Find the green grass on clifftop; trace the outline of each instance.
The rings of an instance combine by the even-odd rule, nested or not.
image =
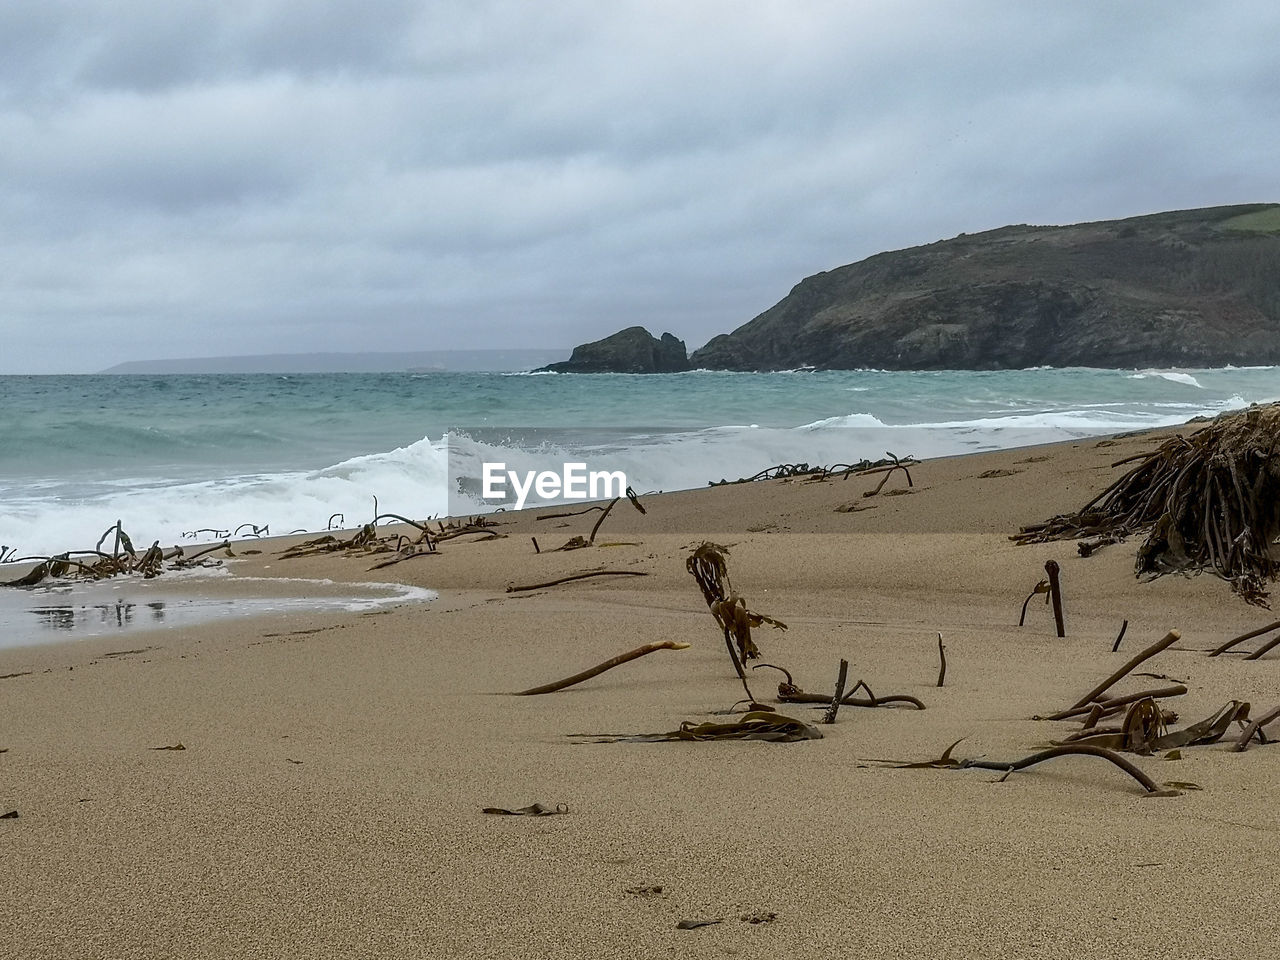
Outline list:
[[[1280,205],[1237,216],[1224,221],[1219,224],[1220,228],[1260,233],[1273,233],[1280,232]]]

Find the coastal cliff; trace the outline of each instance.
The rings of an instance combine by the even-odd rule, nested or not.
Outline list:
[[[545,368],[562,372],[663,372],[693,368],[764,371],[810,367],[818,369],[1013,369],[1046,365],[1106,367],[1263,365],[1280,364],[1280,204],[1253,204],[1161,213],[1119,220],[1062,226],[1016,225],[881,254],[805,278],[783,300],[732,332],[715,337],[685,360],[683,343],[667,333],[659,342],[639,326],[575,349],[571,360]]]
[[[1012,226],[879,255],[803,279],[783,300],[732,333],[715,337],[689,359],[696,369],[771,370],[795,368],[986,369],[1062,366],[1126,367],[1159,365],[1208,366],[1280,363],[1280,204],[1260,204],[1184,211],[1072,226]]]

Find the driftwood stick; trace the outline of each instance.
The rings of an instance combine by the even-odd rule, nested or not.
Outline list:
[[[847,693],[842,700],[842,706],[874,708],[896,703],[907,703],[919,710],[927,709],[918,698],[908,695],[894,695],[879,697],[859,698]],[[798,703],[829,704],[831,700],[830,695],[809,693],[801,691],[791,691],[784,694],[780,692],[777,700],[784,703]]]
[[[1082,744],[1072,744],[1052,747],[1011,763],[1002,763],[997,761],[975,760],[961,761],[961,768],[974,768],[1004,771],[1008,774],[1060,756],[1074,755],[1095,756],[1109,761],[1128,774],[1139,783],[1148,794],[1172,795],[1165,791],[1138,767],[1116,752],[1095,746]]]
[[[596,534],[598,530],[613,508],[619,501],[622,497],[617,497],[606,506],[597,520],[592,529],[587,543],[593,544]]]
[[[1257,736],[1265,742],[1265,738],[1261,732],[1263,728],[1280,717],[1280,707],[1277,707],[1250,723],[1245,729],[1233,748],[1235,752],[1241,752],[1247,749],[1252,739]]]
[[[506,589],[507,593],[534,590],[588,578],[603,576],[647,576],[649,572],[641,571],[606,570],[569,575],[555,580],[540,583],[525,585],[509,585]]]
[[[1273,638],[1264,644],[1255,651],[1244,658],[1246,661],[1254,661],[1259,659],[1273,648],[1280,644],[1280,634]]]
[[[1138,653],[1125,664],[1072,705],[1072,709],[1079,708],[1084,706],[1097,698],[1141,663],[1177,642],[1181,637],[1179,630],[1170,630],[1165,637]]]
[[[760,663],[752,666],[753,670],[761,668],[769,668],[778,670],[785,675],[787,684],[794,686],[794,681],[791,673],[784,668],[773,664],[765,663]]]
[[[1127,695],[1067,709],[1047,716],[1039,716],[1034,719],[1060,720],[1089,715],[1095,707],[1100,708],[1100,718],[1122,707],[1147,697],[1158,699],[1186,695],[1187,687],[1183,684],[1177,683],[1164,687],[1141,691]]]
[[[834,724],[844,694],[844,690],[847,677],[848,661],[842,657],[840,661],[835,691],[829,707],[821,722],[825,724]]]
[[[1280,628],[1280,621],[1276,621],[1265,626],[1245,633],[1228,641],[1217,648],[1210,653],[1210,657],[1216,657],[1240,643]]]
[[[536,554],[540,554],[540,549],[536,537],[531,537],[532,543]]]
[[[947,665],[945,654],[945,646],[942,639],[942,635],[939,631],[938,636],[938,649],[940,660],[940,670],[937,681],[936,686],[940,688],[944,686]]]
[[[614,667],[662,649],[679,650],[689,648],[691,644],[669,640],[647,644],[612,658],[598,665],[561,680],[521,691],[512,695],[521,696],[538,695],[555,692],[589,679]]]
[[[1021,627],[1025,625],[1025,618],[1029,604],[1034,597],[1041,593],[1047,592],[1048,581],[1043,580],[1038,582],[1031,592],[1029,593],[1022,606],[1018,626]]]
[[[1124,619],[1121,628],[1112,648],[1111,652],[1113,653],[1117,652],[1127,629],[1129,623],[1128,619]]]
[[[599,504],[586,507],[580,510],[543,514],[535,516],[535,521],[564,518],[581,515],[590,512],[605,510],[605,507]]]
[[[189,565],[193,561],[208,554],[224,549],[230,552],[231,546],[229,540],[224,540],[223,542],[209,546],[203,549],[183,558],[178,565],[183,566]]]
[[[1045,569],[1048,576],[1050,597],[1052,604],[1057,636],[1061,638],[1065,638],[1065,629],[1064,624],[1060,582],[1059,577],[1060,569],[1058,563],[1052,559],[1045,562]]]

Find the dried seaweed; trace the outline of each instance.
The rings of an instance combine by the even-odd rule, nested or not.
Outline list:
[[[622,664],[659,650],[680,650],[689,648],[691,644],[667,640],[644,645],[614,657],[600,664],[561,680],[521,691],[514,695],[521,696],[538,695],[555,692],[577,684]]]
[[[1146,530],[1148,535],[1137,551],[1136,572],[1157,576],[1171,572],[1210,571],[1229,582],[1233,590],[1249,603],[1267,606],[1267,586],[1280,572],[1273,546],[1280,530],[1280,404],[1272,404],[1221,417],[1187,437],[1177,435],[1139,458],[1128,458],[1113,465],[1140,458],[1139,463],[1077,511],[1026,527],[1012,539],[1021,544],[1107,535],[1122,538]]]
[[[744,599],[734,592],[728,575],[727,562],[728,548],[711,542],[702,542],[686,560],[686,568],[695,579],[716,622],[722,630],[728,654],[751,704],[756,706],[755,699],[748,686],[743,664],[747,660],[759,658],[760,652],[752,637],[752,628],[767,624],[777,629],[786,630],[786,624],[769,616],[750,611]]]
[[[1094,756],[1108,761],[1126,773],[1140,784],[1148,796],[1177,796],[1179,791],[1163,789],[1139,768],[1120,754],[1097,746],[1077,744],[1058,745],[1015,761],[1006,762],[977,759],[953,759],[950,754],[962,739],[950,745],[938,760],[924,762],[896,764],[897,768],[908,769],[932,768],[937,769],[980,769],[1004,771],[1001,782],[1013,773],[1046,761],[1064,756]]]
[[[602,576],[648,576],[649,572],[643,571],[621,570],[602,570],[569,575],[549,581],[524,585],[509,585],[505,588],[507,593],[521,592],[535,590],[570,582]]]
[[[1205,719],[1180,730],[1168,731],[1163,713],[1153,699],[1145,698],[1130,704],[1122,726],[1117,730],[1093,731],[1068,738],[1071,743],[1084,744],[1146,755],[1162,750],[1214,743],[1222,739],[1232,723],[1238,723],[1242,728],[1247,727],[1250,703],[1233,700]]]
[[[853,463],[844,463],[827,466],[812,466],[807,463],[783,463],[764,469],[753,475],[732,480],[709,481],[707,485],[712,487],[781,479],[823,482],[835,478],[846,479],[851,476],[862,476],[901,469],[907,474],[909,486],[911,482],[907,467],[917,465],[919,461],[910,456],[900,458],[890,453],[888,458],[874,461],[866,459]]]
[[[482,813],[494,815],[521,816],[537,816],[537,817],[568,814],[569,810],[568,805],[562,803],[551,805],[538,802],[527,806],[518,808],[487,807],[482,809]]]
[[[771,742],[787,742],[822,739],[823,735],[819,730],[801,721],[767,710],[747,712],[731,722],[710,721],[696,724],[691,721],[684,721],[677,730],[660,733],[613,735],[573,735],[596,743],[737,740],[747,740]]]

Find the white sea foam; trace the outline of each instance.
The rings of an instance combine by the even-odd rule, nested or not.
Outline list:
[[[433,434],[406,445],[338,461],[321,469],[236,474],[197,481],[161,479],[161,472],[76,486],[40,477],[25,485],[12,481],[0,496],[0,541],[27,554],[44,554],[89,546],[119,518],[137,546],[215,540],[215,533],[183,537],[200,528],[231,532],[244,523],[268,527],[271,535],[326,529],[333,513],[349,528],[371,520],[376,495],[379,509],[416,519],[481,509],[478,463],[503,460],[514,471],[557,469],[567,460],[590,460],[593,469],[622,469],[636,491],[698,488],[711,481],[749,476],[777,463],[833,464],[880,458],[889,450],[922,458],[1052,441],[1181,423],[1195,416],[1245,407],[1244,396],[1186,391],[1214,381],[1212,371],[1149,370],[1119,375],[1151,382],[1124,388],[1153,394],[1145,399],[1062,402],[1062,409],[1030,399],[1037,386],[1020,382],[988,396],[969,384],[949,395],[938,394],[946,412],[930,416],[916,394],[905,391],[896,412],[860,410],[785,426],[751,423],[773,413],[762,404],[723,407],[722,426],[698,429],[617,432],[608,442],[568,428],[547,429],[538,443],[503,440],[499,435]],[[885,374],[913,383],[937,379],[933,374]],[[789,378],[788,391],[812,389],[802,378]],[[1248,392],[1270,391],[1268,378],[1265,386],[1241,387]],[[707,377],[756,377],[715,371]],[[1153,393],[1160,380],[1178,384]],[[1065,370],[1054,377],[1079,377]],[[783,403],[797,394],[781,393]]]
[[[1154,377],[1176,383],[1184,384],[1200,389],[1205,389],[1198,379],[1190,374],[1174,370],[1168,370],[1146,369],[1148,370],[1136,371],[1128,376],[1128,379],[1142,380]]]

